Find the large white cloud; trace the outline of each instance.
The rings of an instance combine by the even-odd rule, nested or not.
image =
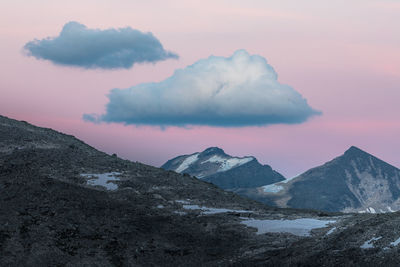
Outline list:
[[[73,66],[87,68],[101,68],[105,69],[126,68],[130,68],[134,63],[155,62],[171,58],[179,58],[176,54],[165,50],[158,39],[150,33],[144,33],[129,27],[118,29],[108,29],[104,30],[94,29],[89,29],[84,25],[77,22],[70,22],[65,24],[59,36],[53,38],[49,38],[28,42],[24,47],[28,54],[40,59],[49,60],[55,64]]]
[[[256,55],[250,55],[244,50],[238,50],[229,58],[212,56],[198,61],[183,69],[176,70],[172,76],[161,82],[140,84],[127,89],[112,89],[109,95],[109,102],[106,107],[106,113],[102,115],[84,114],[84,120],[98,122],[114,122],[127,124],[144,125],[175,126],[202,125],[235,127],[284,123],[300,123],[305,121],[311,116],[321,113],[311,108],[303,97],[291,87],[278,82],[276,73],[263,57]]]

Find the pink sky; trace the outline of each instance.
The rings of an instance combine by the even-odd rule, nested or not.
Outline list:
[[[318,0],[292,1],[287,0],[271,1],[208,1],[142,1],[122,0],[56,1],[2,0],[0,4],[0,74],[0,114],[72,134],[99,149],[132,160],[158,166],[174,156],[200,151],[210,146],[219,146],[232,155],[255,155],[261,163],[270,165],[276,170],[289,177],[321,164],[341,154],[351,145],[355,145],[396,166],[400,167],[400,103],[400,16],[400,4],[396,1],[369,0],[333,1]],[[229,56],[237,49],[246,49],[250,53],[264,56],[278,73],[280,82],[290,85],[304,96],[312,107],[324,114],[299,125],[275,125],[266,127],[224,128],[196,127],[185,129],[173,127],[163,130],[153,127],[141,127],[106,124],[95,125],[81,121],[82,113],[102,113],[107,102],[107,94],[111,88],[125,88],[144,82],[160,81],[171,75],[175,69],[184,67],[210,55]],[[128,70],[86,70],[58,66],[23,55],[22,48],[27,41],[58,35],[63,25],[69,21],[77,21],[91,28],[114,28],[130,26],[135,29],[152,32],[166,48],[179,54],[180,60],[169,60],[155,64],[137,65]]]

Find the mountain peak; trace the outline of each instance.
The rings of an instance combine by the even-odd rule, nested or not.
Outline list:
[[[225,154],[224,150],[218,147],[210,147],[206,149],[202,152],[201,153],[202,155],[219,154],[225,155]]]
[[[166,162],[162,167],[162,168],[175,171],[179,173],[187,173],[200,179],[214,184],[223,189],[255,188],[269,184],[285,180],[285,178],[280,174],[267,165],[262,165],[252,156],[239,157],[226,154],[223,149],[216,147],[209,147],[203,151],[188,155],[179,156]]]
[[[348,150],[345,151],[344,155],[349,156],[355,156],[370,155],[370,154],[359,148],[355,146],[351,146]]]
[[[361,149],[355,146],[351,146],[347,151],[363,151]]]

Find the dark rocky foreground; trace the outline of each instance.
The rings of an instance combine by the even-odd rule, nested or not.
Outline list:
[[[120,159],[98,151],[73,137],[0,116],[0,266],[258,266],[374,266],[381,264],[396,266],[400,265],[399,247],[390,244],[400,237],[400,217],[398,213],[374,214],[333,214],[314,211],[271,208],[217,188],[213,185],[188,176]],[[256,229],[240,223],[249,218],[272,220],[310,218],[337,221],[330,226],[312,230],[311,236],[300,236],[282,232],[256,235]],[[102,186],[91,186],[82,174],[110,173],[118,172],[117,190],[107,190]],[[195,209],[195,205],[212,208],[226,208],[226,212],[208,213]],[[371,243],[371,248],[359,248],[372,237],[381,238]]]

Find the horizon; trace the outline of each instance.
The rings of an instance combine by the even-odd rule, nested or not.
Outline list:
[[[373,152],[369,152],[356,146],[352,145],[340,154],[335,156],[335,157],[330,159],[322,164],[317,166],[309,166],[305,171],[289,177],[284,175],[282,176],[287,180],[291,180],[301,175],[310,170],[318,167],[322,167],[325,164],[332,161],[337,158],[340,157],[344,156],[348,151],[356,149],[356,150],[373,157],[385,163],[390,165],[395,168],[400,169],[396,166],[391,164],[380,158],[375,156]],[[252,158],[256,160],[262,165],[268,165],[261,162],[259,162],[257,158],[251,155],[237,156],[226,153],[224,149],[220,147],[216,146],[212,146],[214,147],[209,147],[204,149],[200,151],[196,151],[188,154],[177,155],[171,158],[166,160],[161,166],[153,166],[155,167],[162,168],[168,161],[184,156],[190,156],[194,154],[199,154],[211,149],[215,149],[222,150],[222,154],[223,153],[228,156],[234,158],[238,158],[242,159],[251,157]],[[36,127],[41,127],[25,121],[21,120],[19,122],[29,123],[30,124]],[[13,118],[5,117],[6,118],[14,120]],[[80,139],[74,136],[76,138],[80,141]],[[61,132],[59,133],[66,134],[62,132]],[[270,168],[271,166],[274,171],[274,169],[271,165]],[[4,116],[0,114],[0,116]],[[97,149],[96,147],[93,148]],[[119,158],[119,155],[115,155],[118,156]]]
[[[0,21],[0,33],[3,37],[0,53],[3,60],[0,66],[3,77],[0,81],[0,114],[8,117],[73,135],[95,148],[131,160],[159,167],[169,159],[215,146],[234,156],[254,156],[260,163],[269,165],[287,178],[296,176],[313,167],[318,166],[340,155],[351,146],[359,147],[394,166],[400,166],[400,126],[397,116],[400,110],[396,101],[400,96],[400,40],[397,33],[399,3],[392,1],[324,1],[310,0],[294,4],[290,1],[252,1],[244,3],[237,1],[170,1],[166,2],[112,1],[96,1],[56,3],[46,0],[37,2],[5,0],[0,5],[3,15]],[[55,46],[62,43],[61,33],[64,28],[72,32],[81,31],[108,48],[107,38],[127,40],[133,36],[147,42],[145,47],[155,48],[141,51],[147,56],[137,57],[131,53],[121,54],[121,58],[72,60],[73,56],[85,57],[71,49],[63,50]],[[222,76],[231,90],[219,99],[207,98],[211,90],[225,90]],[[271,85],[271,89],[283,91],[285,97],[261,90]],[[46,37],[61,38],[54,44],[43,42]],[[208,66],[217,66],[213,73],[207,72]],[[146,94],[138,94],[142,87],[146,89]],[[197,84],[196,77],[200,77],[203,83]],[[137,94],[126,102],[130,94]],[[71,53],[63,55],[60,51]]]

